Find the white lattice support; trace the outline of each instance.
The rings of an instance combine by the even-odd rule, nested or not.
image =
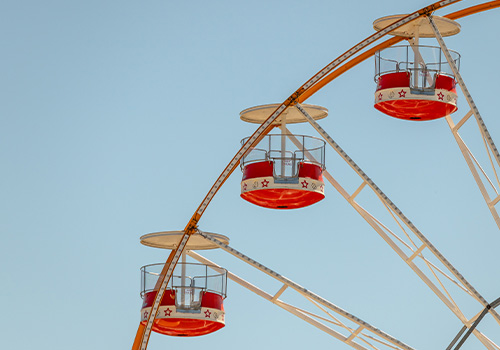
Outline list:
[[[451,116],[446,116],[446,120],[451,130],[459,148],[470,170],[472,175],[476,182],[483,197],[486,202],[494,220],[498,227],[500,228],[500,217],[494,205],[499,201],[493,201],[491,200],[485,185],[476,167],[475,162],[471,155],[471,152],[461,137],[458,133],[458,129],[454,131],[454,124]],[[490,181],[490,185],[492,185],[496,192],[497,191],[494,187]]]
[[[424,244],[420,246],[406,261],[408,263],[412,261],[417,255],[419,255],[426,246]]]
[[[349,342],[353,340],[353,339],[365,328],[361,326],[357,328],[346,340],[346,342]]]
[[[206,234],[199,232],[201,236],[217,245],[223,250],[227,252],[246,263],[250,265],[278,281],[286,285],[307,299],[311,300],[334,312],[349,321],[359,326],[363,326],[368,331],[377,336],[399,349],[413,350],[414,349],[386,333],[364,321],[323,298],[313,293],[305,288],[254,260],[233,248]],[[272,295],[269,294],[269,300],[272,301]],[[200,254],[189,252],[190,256],[195,257],[191,254]],[[346,337],[345,336],[343,341],[345,341]]]
[[[451,273],[463,286],[473,298],[477,300],[484,308],[489,304],[430,242],[400,210],[361,169],[345,152],[305,110],[299,103],[296,106],[306,118],[313,127],[323,138],[348,164],[368,186],[382,202],[385,206],[391,210],[413,233]],[[450,309],[461,321],[465,325],[470,325],[469,321],[463,314],[461,310],[457,307],[452,299],[447,297],[412,261],[408,261],[409,258],[398,245],[373,218],[374,217],[353,200],[349,194],[335,181],[331,181],[332,184],[339,192],[391,247],[412,269]],[[487,342],[480,332],[475,332],[476,337],[488,348]],[[490,312],[500,325],[500,316],[494,310],[490,310]],[[325,176],[329,182],[331,177]]]
[[[317,328],[356,349],[361,350],[368,350],[370,349],[354,341],[357,337],[361,341],[369,345],[371,349],[377,348],[366,340],[370,339],[384,345],[389,349],[413,350],[413,348],[403,343],[365,322],[351,315],[354,319],[358,320],[358,328],[352,329],[336,319],[332,321],[289,304],[266,292],[235,274],[227,270],[227,278],[287,311]],[[306,296],[304,293],[299,293],[307,299],[324,306],[333,311],[337,311],[329,307],[333,304],[309,292]],[[275,272],[265,267],[263,268],[269,271],[268,275],[281,282],[288,281],[285,285],[290,287],[294,285],[306,291],[306,290]],[[189,250],[187,254],[197,261],[220,268],[220,266],[197,253]],[[322,320],[334,324],[350,333],[349,336],[345,336],[339,332],[319,321]],[[225,246],[229,249],[235,251],[234,249],[213,238],[203,236],[222,247]],[[253,262],[252,266],[262,271],[263,265]],[[346,317],[346,311],[337,314],[346,318],[350,321],[354,320],[350,317]],[[367,331],[371,334],[361,334],[362,331]],[[251,258],[246,257],[248,260],[253,261]],[[238,252],[239,255],[244,256],[244,255]],[[375,338],[380,337],[380,339]]]
[[[278,300],[275,304],[286,310],[291,313],[319,329],[329,334],[334,336],[341,341],[347,344],[356,349],[368,350],[369,349],[359,344],[354,342],[348,338],[326,326],[322,323],[317,321],[313,318],[305,314],[293,307]]]
[[[464,144],[459,135],[457,130],[469,119],[471,112],[475,118],[486,147],[486,151],[490,157],[490,153],[492,153],[498,167],[500,167],[500,155],[472,97],[468,90],[462,77],[454,61],[451,56],[447,47],[432,17],[433,16],[426,16],[434,32],[435,36],[448,63],[468,103],[470,110],[462,120],[455,126],[450,116],[447,116],[446,119],[464,157],[483,196],[494,219],[500,229],[500,218],[496,209],[492,203],[486,190],[483,182],[478,174],[473,162],[470,160],[470,153],[466,152],[464,148]],[[492,170],[496,173],[495,165],[492,161]],[[496,193],[498,193],[498,189],[494,187]]]
[[[500,195],[497,196],[497,197],[490,202],[489,206],[495,206],[500,200]]]
[[[451,131],[454,132],[459,130],[469,119],[473,114],[472,110],[469,110],[465,116],[455,125],[454,126],[450,125]]]
[[[465,287],[445,274],[442,270],[432,263],[426,260],[421,253],[426,246],[424,243],[418,248],[401,225],[394,215],[394,213],[385,205],[384,205],[391,214],[395,221],[411,242],[417,251],[416,251],[408,244],[393,232],[390,230],[358,204],[354,199],[363,189],[367,185],[366,181],[363,181],[361,185],[357,188],[353,194],[349,195],[344,189],[333,177],[328,171],[324,170],[323,173],[324,178],[342,195],[365,220],[383,237],[385,237],[387,232],[407,248],[412,251],[412,255],[408,258],[404,258],[405,255],[399,255],[407,262],[412,261],[417,255],[431,268],[436,270],[465,292],[474,297]],[[288,137],[298,148],[302,148],[301,142],[287,130],[289,134]],[[306,156],[313,161],[318,161],[308,152],[306,152]],[[388,235],[386,238],[392,240]],[[437,295],[441,297],[443,295]]]
[[[456,304],[450,296],[446,296],[412,261],[416,256],[421,255],[422,250],[427,246],[423,244],[409,257],[407,256],[386,232],[387,228],[385,227],[369,213],[357,203],[354,199],[362,190],[368,182],[364,181],[352,195],[348,195],[346,191],[342,187],[333,177],[332,175],[325,170],[323,173],[324,178],[332,184],[337,190],[372,227],[414,271],[453,312],[461,319],[463,323],[467,323],[467,320]],[[289,135],[289,139],[298,147],[301,147],[300,141],[292,135]],[[314,157],[306,151],[306,155],[312,160],[315,160]],[[464,287],[459,285],[460,288],[467,291]]]
[[[272,298],[273,303],[274,301],[278,300],[278,299],[284,292],[288,287],[285,283],[276,294],[272,297]]]

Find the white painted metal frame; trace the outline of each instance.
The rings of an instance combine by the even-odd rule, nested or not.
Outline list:
[[[464,81],[460,74],[436,25],[431,15],[427,18],[433,29],[437,40],[445,56],[466,99],[470,109],[460,121],[456,125],[450,116],[446,116],[446,120],[474,178],[498,227],[500,228],[500,218],[495,206],[500,202],[500,182],[497,171],[497,167],[500,167],[500,154],[494,143],[474,101],[466,86]],[[472,115],[475,117],[480,133],[484,143],[486,153],[489,159],[492,172],[495,178],[492,180],[468,147],[458,132],[461,127],[469,120]],[[494,194],[494,198],[490,197],[491,190]]]
[[[396,349],[413,350],[413,348],[353,315],[278,273],[259,263],[240,252],[214,238],[199,232],[205,238],[217,244],[220,248],[283,284],[281,288],[274,294],[268,293],[238,276],[228,270],[227,274],[228,278],[269,301],[355,349],[361,350],[376,349]],[[319,315],[313,312],[292,305],[280,299],[286,290],[292,290],[308,300],[317,308],[314,312],[322,311],[324,315]],[[192,251],[187,251],[189,256],[202,263],[219,267],[217,264]]]
[[[333,186],[408,265],[438,297],[460,320],[466,327],[470,327],[488,303],[434,246],[430,242],[399,209],[326,132],[305,110],[301,105],[295,105],[302,113],[313,127],[353,170],[362,180],[360,186],[350,195],[326,170],[323,175]],[[397,229],[400,233],[383,223],[355,201],[361,192],[371,190],[375,194],[394,220]],[[456,294],[461,291],[476,300],[481,305],[479,313],[469,319],[461,310],[458,299],[461,295]],[[472,332],[487,349],[500,350],[500,347],[476,329]],[[494,310],[490,308],[489,312],[500,326],[500,315]],[[433,255],[424,257],[424,251]],[[424,270],[418,266],[422,265]]]

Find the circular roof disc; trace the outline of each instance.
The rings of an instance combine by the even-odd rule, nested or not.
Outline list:
[[[272,114],[281,104],[267,104],[248,108],[240,112],[240,119],[246,122],[252,123],[261,124],[272,115]],[[284,115],[288,124],[307,122],[307,120],[299,110],[293,106],[289,106],[273,123],[273,125],[280,125]],[[301,105],[313,119],[318,120],[327,117],[328,113],[328,109],[320,106],[307,104],[301,104]]]
[[[426,18],[417,18],[417,19],[398,28],[388,33],[388,34],[409,38],[414,37],[418,29],[418,36],[427,38],[436,36],[429,22]],[[436,16],[432,16],[433,19],[442,37],[455,35],[459,33],[462,27],[455,21],[444,17]],[[408,15],[392,15],[377,19],[373,23],[373,28],[378,31],[407,16]]]
[[[165,231],[163,232],[157,232],[144,235],[140,237],[140,243],[147,246],[164,249],[175,249],[180,241],[184,233],[183,231]],[[206,250],[219,248],[219,246],[212,242],[207,240],[197,233],[194,233],[189,239],[186,245],[185,249],[192,250]],[[205,234],[218,240],[225,244],[229,244],[229,238],[223,235],[214,233],[204,232]]]

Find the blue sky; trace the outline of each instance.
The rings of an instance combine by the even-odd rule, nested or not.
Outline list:
[[[238,150],[241,139],[253,133],[257,126],[239,121],[239,111],[255,105],[282,102],[305,81],[346,50],[372,33],[372,21],[385,15],[411,12],[430,4],[426,1],[397,2],[265,1],[84,1],[5,1],[1,10],[0,157],[2,166],[0,272],[3,315],[0,320],[4,348],[25,349],[121,349],[131,347],[139,320],[139,268],[143,265],[167,260],[168,252],[139,245],[139,237],[148,232],[182,230],[219,174]],[[213,200],[200,222],[200,229],[229,236],[230,245],[416,349],[445,349],[462,325],[452,313],[333,188],[327,184],[325,201],[296,211],[274,211],[253,206],[239,198],[241,174],[237,169]],[[490,302],[500,297],[498,246],[500,235],[445,121],[407,122],[384,116],[373,108],[374,62],[371,58],[331,83],[306,102],[328,107],[331,115],[319,123],[483,296]],[[176,347],[184,349],[223,348],[327,347],[351,348],[230,281],[226,303],[226,327],[215,334],[187,340],[152,334],[149,349]],[[462,54],[461,73],[495,141],[500,139],[500,122],[497,117],[498,41],[496,33],[499,9],[458,20],[463,32],[446,40],[448,47]],[[202,254],[272,293],[280,287],[220,250]],[[325,167],[349,189],[360,184],[332,149],[327,150]],[[479,328],[498,344],[500,326],[487,316]],[[318,135],[309,125],[292,125],[289,129],[297,134]],[[437,13],[444,14],[479,3],[464,1]],[[463,130],[472,149],[482,144],[472,131]],[[481,308],[464,298],[466,309],[475,315]],[[460,94],[458,118],[467,112],[465,100]],[[462,349],[479,349],[478,340],[472,339]],[[376,203],[368,198],[366,206]]]

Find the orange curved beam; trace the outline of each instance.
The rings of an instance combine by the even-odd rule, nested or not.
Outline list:
[[[492,9],[500,7],[500,0],[495,0],[497,1],[492,1],[487,3],[481,4],[464,9],[444,16],[445,17],[453,20],[481,12]]]
[[[352,59],[326,76],[311,87],[300,96],[297,100],[301,103],[305,101],[315,93],[339,76],[363,61],[374,55],[376,51],[389,47],[405,39],[401,37],[394,37],[376,46]],[[497,0],[486,3],[477,5],[443,16],[453,20],[488,10],[500,7],[500,0]]]
[[[139,325],[134,342],[132,348],[132,350],[139,350],[143,334],[144,334],[145,325],[144,325],[141,323],[139,323]]]

